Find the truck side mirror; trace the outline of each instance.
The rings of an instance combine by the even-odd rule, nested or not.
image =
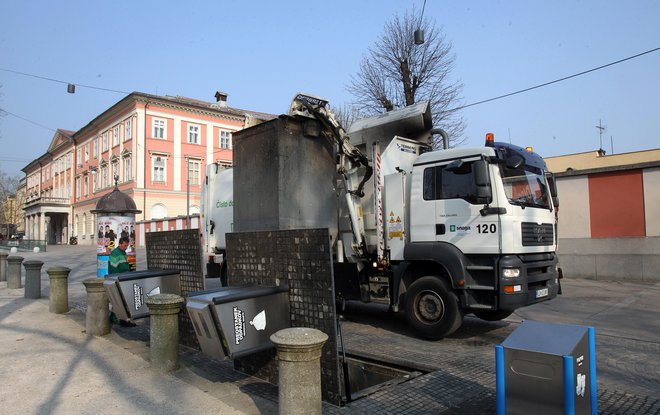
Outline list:
[[[479,187],[485,186],[490,187],[490,181],[488,169],[488,163],[484,160],[475,161],[473,167],[474,170],[475,184]]]
[[[559,207],[559,201],[556,183],[555,177],[553,173],[546,173],[547,181],[548,181],[549,189],[554,207],[557,208]]]
[[[480,160],[473,163],[473,171],[474,175],[475,183],[477,187],[477,198],[480,203],[489,203],[492,199],[492,192],[490,182],[488,167],[488,163],[484,160]]]

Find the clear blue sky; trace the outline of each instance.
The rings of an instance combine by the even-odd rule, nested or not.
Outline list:
[[[179,95],[211,101],[216,90],[229,92],[229,106],[278,114],[286,112],[293,94],[302,91],[326,97],[337,107],[352,100],[346,88],[364,53],[376,40],[386,20],[413,7],[421,9],[424,0],[246,1],[219,0],[186,2],[150,1],[43,1],[5,0],[0,7],[0,67],[63,81],[123,91],[137,91],[161,95]],[[427,1],[425,15],[442,27],[456,54],[454,77],[464,83],[464,104],[483,100],[591,69],[660,46],[660,1],[577,1]],[[660,147],[660,51],[596,72],[516,96],[464,109],[467,145],[482,145],[485,132],[494,132],[498,140],[533,146],[543,157],[594,150],[599,147],[598,120],[606,127],[602,145],[610,154],[612,137],[615,154]],[[66,94],[67,85],[0,71],[0,108],[47,127],[77,130],[122,98],[122,94],[78,87],[75,94]],[[16,175],[28,162],[45,153],[54,132],[9,115],[0,116],[0,170]]]

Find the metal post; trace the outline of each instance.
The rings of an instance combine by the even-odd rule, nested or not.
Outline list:
[[[110,324],[109,301],[106,289],[104,286],[104,280],[97,278],[92,278],[82,281],[86,288],[87,296],[86,327],[86,334],[96,336],[102,336],[110,333]]]
[[[50,280],[50,284],[49,311],[58,314],[63,314],[69,312],[68,295],[68,276],[71,270],[68,267],[56,266],[47,269],[46,272],[48,273]]]
[[[322,411],[320,367],[320,358],[322,354],[322,348],[328,338],[327,334],[315,329],[298,327],[280,330],[270,337],[277,349],[277,353],[279,376],[278,382],[279,394],[279,413],[290,415],[320,415]]]
[[[17,289],[22,288],[21,273],[21,265],[24,258],[20,256],[9,256],[6,258],[7,262],[7,288],[12,289]]]
[[[41,269],[43,265],[43,261],[34,260],[30,260],[23,263],[26,272],[25,281],[25,285],[24,298],[37,299],[41,297]]]
[[[167,372],[175,370],[179,368],[179,358],[178,354],[179,350],[179,333],[178,314],[184,302],[184,298],[175,294],[156,294],[146,299],[146,303],[149,309],[151,322],[150,333],[150,344],[151,364],[153,368],[163,372]]]

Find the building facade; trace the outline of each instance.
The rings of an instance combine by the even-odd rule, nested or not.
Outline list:
[[[548,169],[556,174],[560,202],[558,234],[560,260],[567,276],[577,276],[598,279],[606,279],[660,281],[660,180],[660,149],[611,155],[598,151],[546,158]]]
[[[232,133],[254,123],[273,118],[272,115],[227,107],[227,95],[219,92],[215,95],[218,102],[212,103],[181,97],[157,96],[134,92],[118,102],[77,131],[57,130],[46,153],[26,166],[23,170],[26,176],[25,226],[27,239],[45,240],[50,244],[68,243],[73,235],[79,244],[95,244],[96,218],[92,212],[100,198],[111,191],[115,185],[134,200],[140,212],[135,219],[145,221],[199,213],[200,193],[206,165],[211,163],[232,166]]]

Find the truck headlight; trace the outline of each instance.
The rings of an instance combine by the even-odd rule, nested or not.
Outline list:
[[[520,268],[505,268],[503,269],[502,270],[502,277],[505,278],[516,278],[520,276]]]

